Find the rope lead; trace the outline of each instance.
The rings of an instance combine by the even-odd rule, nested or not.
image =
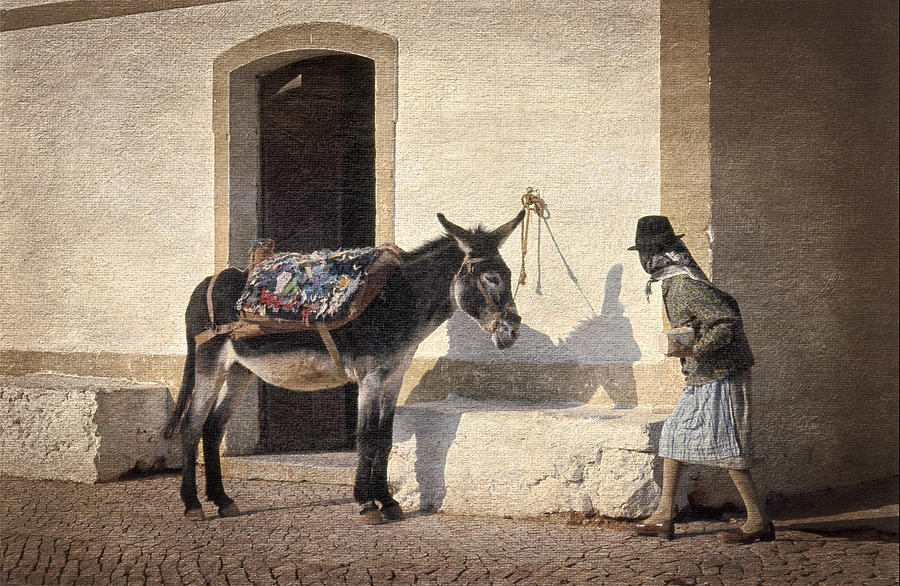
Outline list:
[[[531,213],[533,213],[539,218],[545,218],[547,215],[546,204],[541,198],[538,192],[531,187],[528,187],[522,196],[521,201],[524,209],[527,210],[525,220],[521,225],[521,263],[519,279],[513,297],[515,299],[520,285],[525,285],[527,276],[525,268],[525,261],[527,250],[528,235],[530,227],[530,221]]]

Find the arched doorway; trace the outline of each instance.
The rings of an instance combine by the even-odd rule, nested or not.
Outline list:
[[[259,102],[261,194],[257,215],[259,237],[274,238],[277,250],[300,251],[373,245],[375,237],[375,175],[374,62],[368,58],[347,54],[333,54],[296,61],[259,77]]]
[[[277,251],[309,252],[325,248],[334,249],[375,245],[375,210],[374,61],[364,57],[341,53],[301,59],[259,77],[260,196],[257,214],[258,237],[274,239]],[[357,394],[355,383],[316,392],[297,393],[260,382],[259,391],[259,448],[265,452],[353,449]]]
[[[301,251],[369,245],[393,238],[393,152],[396,105],[396,43],[385,35],[329,22],[276,29],[240,45],[217,58],[214,68],[214,126],[216,130],[216,266],[245,265],[248,248],[259,237],[274,238],[278,251]],[[318,451],[349,448],[355,423],[355,384],[313,393],[297,393],[262,384],[249,393],[255,396],[256,449],[263,452]],[[247,451],[247,440],[241,440],[241,450]]]

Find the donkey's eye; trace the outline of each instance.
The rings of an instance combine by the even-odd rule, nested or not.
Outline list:
[[[498,287],[501,283],[501,279],[499,274],[495,272],[485,272],[481,277],[485,284],[491,287]]]

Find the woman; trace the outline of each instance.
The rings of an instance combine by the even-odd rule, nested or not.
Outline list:
[[[730,543],[751,543],[758,540],[774,540],[774,526],[762,512],[751,475],[749,409],[750,387],[750,369],[754,360],[744,332],[738,304],[731,296],[712,285],[695,261],[665,216],[646,216],[638,220],[635,245],[628,250],[638,250],[642,268],[651,275],[646,291],[649,299],[652,283],[660,282],[667,315],[673,328],[691,327],[694,331],[695,343],[692,347],[673,341],[674,351],[666,355],[680,358],[686,383],[680,399],[664,424],[660,439],[659,456],[663,458],[663,482],[661,499],[655,513],[635,527],[636,534],[658,536],[670,539],[674,536],[675,496],[683,461],[726,468],[740,493],[747,511],[747,521],[742,527],[723,536],[723,541]]]

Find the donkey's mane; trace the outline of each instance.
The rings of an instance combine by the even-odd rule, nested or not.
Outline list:
[[[414,262],[426,259],[436,253],[443,253],[448,245],[456,246],[451,235],[447,234],[433,238],[411,251],[404,252],[401,257],[404,262]],[[490,231],[482,225],[478,226],[469,230],[469,233],[474,236],[489,235]]]
[[[401,257],[404,262],[413,262],[424,259],[429,257],[437,252],[442,252],[447,245],[452,243],[452,237],[447,234],[444,234],[428,241],[416,248],[410,251],[405,251]]]
[[[448,254],[454,256],[458,254],[462,257],[462,253],[452,235],[446,233],[427,241],[416,248],[401,255],[402,265],[409,271],[417,272],[440,257],[446,262]],[[474,238],[468,243],[476,249],[481,249],[483,245],[496,246],[496,241],[490,238],[491,232],[482,225],[467,230],[469,236]],[[426,271],[431,272],[434,267],[429,267]]]
[[[429,241],[418,247],[401,255],[401,265],[398,271],[408,279],[418,280],[426,275],[433,275],[437,272],[441,272],[448,263],[456,264],[458,269],[458,262],[462,260],[463,253],[459,249],[457,244],[450,235],[446,234]],[[455,255],[459,255],[459,259],[454,259]]]

